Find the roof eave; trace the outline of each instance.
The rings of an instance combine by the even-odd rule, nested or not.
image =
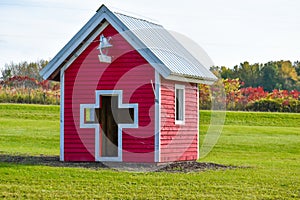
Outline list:
[[[97,11],[97,12],[75,35],[59,52],[40,72],[40,74],[45,80],[50,78],[50,80],[54,80],[57,76],[59,72],[60,68],[62,68],[64,64],[67,60],[66,59],[71,55],[74,50],[76,50],[89,35],[105,18],[105,13],[110,12],[106,6],[102,5]]]
[[[172,73],[172,74],[168,75],[170,76],[165,77],[166,79],[171,80],[183,82],[198,83],[210,85],[214,84],[218,79],[216,78],[203,77],[193,76]]]

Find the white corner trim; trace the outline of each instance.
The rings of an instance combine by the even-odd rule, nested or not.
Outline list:
[[[161,144],[160,140],[161,132],[161,81],[159,72],[156,69],[155,72],[155,100],[154,98],[155,104],[155,144],[155,162],[160,162],[161,160],[161,156],[160,151],[161,153],[161,148],[160,144]]]
[[[174,118],[176,126],[177,125],[184,125],[185,123],[185,107],[186,109],[185,103],[186,105],[185,98],[185,87],[184,85],[176,84],[175,85],[175,90],[174,88],[175,98],[174,104],[175,110],[175,118]],[[176,92],[177,89],[182,89],[183,91],[183,120],[176,120],[176,115],[177,111],[176,106],[176,101],[177,97]]]
[[[60,161],[64,161],[64,83],[65,75],[64,71],[61,71],[60,74],[60,107]]]
[[[199,122],[200,118],[198,117],[200,117],[199,102],[199,84],[196,84],[197,90],[196,89],[197,93],[197,159],[201,158],[200,157],[200,146],[199,148],[200,142],[200,129],[199,125],[200,121]]]
[[[124,104],[122,103],[123,97],[123,91],[121,90],[96,90],[95,93],[95,100],[96,98],[95,104],[81,104],[80,107],[80,128],[94,128],[95,130],[95,161],[105,161],[118,162],[122,162],[122,149],[123,151],[122,144],[122,129],[125,128],[138,128],[138,105],[137,103],[133,104]],[[99,141],[100,137],[100,128],[101,130],[100,124],[96,123],[95,124],[87,123],[84,122],[84,117],[85,115],[84,110],[90,108],[100,108],[100,96],[118,96],[118,108],[133,108],[134,110],[134,120],[133,124],[118,124],[118,156],[116,157],[102,157],[99,152],[100,152],[100,145]]]

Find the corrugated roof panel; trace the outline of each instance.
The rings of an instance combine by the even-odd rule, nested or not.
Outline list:
[[[169,32],[160,25],[140,19],[132,17],[117,13],[115,13],[118,19],[143,43],[173,74],[213,80],[216,80],[216,78],[206,67],[201,64],[201,61],[198,60],[179,43]]]

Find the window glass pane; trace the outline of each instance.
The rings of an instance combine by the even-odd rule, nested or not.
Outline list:
[[[90,122],[94,122],[95,120],[95,113],[94,109],[90,108],[86,108],[88,109],[85,109],[85,122],[88,122],[86,123]]]
[[[183,102],[184,104],[183,98],[183,94],[184,90],[182,89],[176,89],[176,120],[183,121]]]
[[[178,88],[176,91],[176,114],[175,112],[176,116],[176,120],[180,119],[179,118],[179,111],[178,113],[179,107],[179,100],[178,95],[179,97],[178,92]]]

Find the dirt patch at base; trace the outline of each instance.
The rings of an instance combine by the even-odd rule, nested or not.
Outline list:
[[[59,161],[59,156],[43,156],[45,155],[37,156],[17,155],[8,155],[0,154],[0,162],[29,165],[41,165],[59,167],[72,167],[91,168],[95,169],[100,168],[107,168],[104,164],[97,162],[63,162]]]
[[[176,162],[168,164],[167,164],[155,171],[160,172],[182,172],[186,173],[191,172],[196,172],[200,171],[213,170],[227,169],[231,169],[238,168],[235,166],[230,166],[213,163],[200,162],[192,161],[188,161],[186,162]]]
[[[214,163],[198,162],[194,161],[178,162],[169,163],[157,165],[137,164],[136,163],[132,164],[120,163],[119,165],[117,164],[113,167],[109,165],[98,162],[63,162],[59,161],[59,156],[40,156],[14,155],[0,154],[0,162],[9,163],[28,165],[40,165],[58,167],[72,167],[81,168],[100,169],[109,168],[120,171],[134,171],[145,172],[149,171],[156,172],[184,173],[193,172],[197,172],[209,170],[219,170],[240,168],[240,167],[224,165]]]

